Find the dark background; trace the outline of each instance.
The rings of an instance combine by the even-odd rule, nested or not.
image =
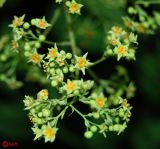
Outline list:
[[[25,94],[31,94],[36,95],[36,91],[39,89],[39,85],[34,83],[26,82],[24,86],[17,90],[10,90],[4,83],[0,83],[0,142],[4,140],[19,142],[19,147],[24,148],[36,146],[36,147],[41,146],[47,148],[71,148],[98,149],[96,148],[105,149],[127,148],[140,149],[156,149],[160,148],[160,104],[160,79],[159,75],[160,71],[160,27],[154,35],[140,35],[138,39],[139,43],[138,50],[136,56],[136,61],[130,62],[122,61],[117,63],[115,59],[107,60],[93,69],[103,78],[107,78],[112,72],[114,65],[121,64],[127,68],[132,81],[134,81],[137,88],[136,95],[130,102],[133,107],[131,120],[128,125],[128,127],[123,133],[118,136],[115,134],[109,133],[106,139],[97,133],[92,139],[88,140],[83,137],[83,133],[85,129],[83,126],[82,119],[77,118],[76,113],[71,117],[66,117],[60,124],[58,133],[55,142],[51,144],[49,143],[44,144],[44,140],[38,141],[33,141],[34,136],[31,130],[31,125],[27,116],[27,112],[22,109],[24,109],[22,100],[23,100]],[[83,0],[81,2],[85,5],[80,19],[74,16],[75,22],[74,27],[76,30],[77,38],[77,42],[81,48],[86,49],[92,54],[91,56],[91,60],[98,59],[101,55],[103,51],[98,49],[104,49],[104,36],[105,38],[104,24],[107,30],[112,25],[122,24],[121,16],[126,14],[126,8],[128,3],[124,4],[125,0],[112,0],[114,1],[106,0],[99,0],[87,2]],[[13,18],[13,15],[21,16],[22,14],[26,14],[26,19],[30,20],[32,18],[45,16],[48,20],[52,15],[52,14],[57,7],[53,0],[38,1],[24,0],[18,0],[10,1],[8,0],[2,9],[0,7],[0,35],[11,32],[8,26]],[[60,40],[66,32],[64,26],[65,19],[63,13],[57,24],[48,38]],[[156,10],[160,10],[160,6],[156,6]],[[105,1],[107,5],[103,5]]]

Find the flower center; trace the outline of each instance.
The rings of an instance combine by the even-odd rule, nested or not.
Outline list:
[[[47,89],[43,89],[42,91],[41,89],[41,96],[48,96],[48,90]]]
[[[38,63],[40,62],[40,56],[37,54],[32,54],[31,59],[33,62]]]
[[[47,128],[45,131],[44,135],[49,138],[51,138],[55,136],[55,133],[53,129],[51,128]]]
[[[14,26],[17,27],[21,25],[22,25],[23,22],[22,21],[20,18],[18,18],[14,20],[13,23]]]
[[[51,56],[53,59],[56,55],[56,50],[53,50],[49,51],[50,58]]]
[[[115,34],[120,35],[122,33],[122,29],[118,27],[113,28],[112,30]]]
[[[67,85],[67,89],[70,91],[75,90],[76,86],[75,83],[71,82],[68,82]]]
[[[96,100],[96,105],[101,108],[105,105],[105,99],[102,97],[98,98]]]
[[[72,4],[71,6],[71,10],[75,12],[78,11],[79,7],[78,8],[78,4]]]
[[[46,26],[46,22],[42,20],[38,22],[38,26],[41,28],[45,28]]]
[[[78,64],[80,68],[82,68],[86,67],[86,62],[87,64],[86,59],[82,58],[81,57],[78,61]]]
[[[112,38],[111,43],[113,46],[117,44],[117,42],[114,38],[113,40]]]
[[[126,48],[124,46],[120,46],[117,50],[120,55],[124,55],[126,51]]]

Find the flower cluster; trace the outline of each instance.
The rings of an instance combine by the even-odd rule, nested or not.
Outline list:
[[[81,13],[81,8],[84,6],[82,4],[78,3],[74,0],[67,0],[65,3],[65,4],[68,8],[69,13],[73,14],[77,14],[80,15]],[[61,2],[62,4],[63,0],[55,0],[55,2],[60,4]]]
[[[153,34],[158,27],[160,23],[158,17],[159,19],[160,13],[156,11],[154,11],[152,15],[149,15],[141,6],[137,5],[134,7],[130,6],[128,9],[128,13],[132,16],[130,17],[123,17],[123,20],[126,27],[133,31],[135,31],[139,33],[146,34]]]
[[[48,92],[46,89],[41,90],[37,95],[37,98],[35,99],[29,96],[25,96],[24,103],[26,107],[26,110],[29,110],[29,116],[33,124],[33,131],[36,136],[35,139],[44,138],[46,143],[48,141],[53,142],[55,138],[55,135],[58,129],[58,124],[59,120],[63,118],[67,110],[67,109],[71,108],[73,113],[75,112],[80,115],[83,119],[87,130],[83,133],[86,138],[91,138],[96,131],[106,136],[109,131],[114,131],[121,134],[126,127],[128,122],[131,115],[131,106],[128,104],[126,99],[122,99],[118,94],[114,98],[118,101],[116,105],[109,99],[114,95],[109,95],[107,98],[103,89],[98,87],[94,87],[94,81],[91,80],[75,79],[68,77],[71,75],[75,75],[77,70],[79,71],[82,69],[81,65],[88,66],[83,62],[88,62],[86,59],[86,55],[81,57],[73,56],[73,58],[71,53],[67,53],[62,50],[60,51],[56,45],[49,49],[42,63],[44,70],[47,74],[47,76],[50,80],[51,86],[57,89],[59,94],[59,99],[49,99]],[[83,104],[87,104],[90,108],[89,113],[84,114],[79,111],[73,103],[80,102]],[[130,94],[127,96],[132,96],[130,89]],[[100,123],[95,122],[98,119]],[[129,90],[127,87],[125,91]],[[124,94],[124,91],[120,92]],[[105,86],[102,87],[106,88]],[[45,132],[48,131],[48,133]]]
[[[131,59],[135,59],[135,46],[137,43],[137,36],[133,32],[129,33],[122,28],[117,26],[113,26],[106,37],[106,41],[108,45],[103,58],[97,61],[92,63],[88,59],[88,52],[84,53],[76,44],[74,33],[72,30],[72,21],[70,16],[66,15],[68,23],[68,33],[69,41],[65,42],[53,42],[47,40],[47,34],[53,26],[46,21],[45,17],[39,18],[34,18],[28,22],[25,22],[25,14],[19,17],[15,16],[12,24],[8,25],[13,29],[13,39],[11,45],[10,45],[22,58],[28,62],[29,71],[27,73],[29,77],[26,77],[31,80],[38,80],[49,84],[48,89],[43,89],[38,92],[36,97],[26,96],[23,101],[26,109],[29,113],[28,115],[33,125],[32,128],[36,140],[44,137],[45,142],[53,142],[55,139],[59,128],[58,124],[63,118],[66,113],[71,110],[71,114],[76,112],[84,120],[84,124],[86,128],[84,135],[87,138],[91,138],[96,131],[106,136],[110,130],[119,134],[126,128],[131,116],[131,107],[127,100],[134,96],[135,87],[133,83],[129,83],[127,72],[121,67],[117,67],[118,74],[114,77],[108,80],[96,79],[96,74],[91,75],[96,80],[88,79],[83,76],[87,74],[87,71],[92,73],[91,67],[111,56],[117,56],[118,61],[122,58]],[[84,6],[74,0],[55,0],[56,3],[64,3],[65,6],[71,14],[81,14],[81,8]],[[88,113],[83,113],[77,108],[75,103],[80,103],[83,105],[87,105],[88,109]],[[51,90],[56,92],[57,97],[53,97],[47,90]],[[45,74],[45,78],[38,72],[41,68]],[[61,48],[58,46],[64,46],[65,44],[71,48]],[[41,44],[50,44],[49,48]],[[124,76],[124,80],[120,79]]]
[[[108,45],[106,49],[106,55],[115,55],[117,56],[117,60],[119,60],[123,57],[127,59],[135,59],[135,46],[137,43],[137,36],[133,33],[132,32],[130,33],[127,32],[120,27],[116,26],[115,26],[113,27],[112,27],[110,31],[109,31],[107,36],[106,39],[106,43],[108,43]]]

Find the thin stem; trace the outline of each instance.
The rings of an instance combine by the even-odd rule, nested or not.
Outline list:
[[[68,13],[67,11],[66,13],[66,19],[68,26],[68,34],[71,46],[73,54],[76,55],[77,54],[76,47],[76,43],[74,34],[72,28],[72,20],[69,14]]]
[[[56,9],[52,18],[50,22],[51,26],[46,29],[43,34],[46,36],[49,34],[53,27],[60,15],[60,9]]]
[[[153,0],[151,1],[137,1],[134,3],[139,4],[160,4],[160,1],[158,0]]]
[[[72,29],[72,19],[69,13],[67,11],[66,13],[66,19],[68,26],[68,34],[71,47],[73,55],[78,55],[79,52],[77,46],[76,47],[76,42],[74,33]],[[79,76],[79,70],[76,70],[75,74],[76,72],[76,78],[80,77]]]
[[[83,121],[86,121],[90,123],[91,124],[95,125],[99,127],[99,124],[97,124],[93,122],[92,122],[86,118],[83,114],[72,105],[70,105],[71,108],[85,120]]]
[[[93,63],[90,67],[92,67],[106,60],[108,58],[103,56],[101,58],[94,62]]]
[[[51,45],[55,45],[55,43],[59,46],[70,46],[70,43],[68,41],[58,42],[47,41],[43,41],[43,43]]]
[[[70,42],[66,41],[58,42],[49,41],[45,40],[46,41],[42,41],[42,43],[49,44],[49,45],[53,45],[54,47],[55,43],[59,46],[70,46]],[[30,39],[37,40],[39,39],[35,36],[34,38],[33,36],[31,37],[25,36],[25,38]]]

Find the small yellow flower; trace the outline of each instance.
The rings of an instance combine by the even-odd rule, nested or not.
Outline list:
[[[120,60],[121,57],[123,57],[127,56],[127,52],[128,46],[126,46],[121,44],[115,48],[115,52],[117,55],[117,60]]]
[[[56,60],[57,63],[61,66],[63,66],[65,63],[64,64],[65,56],[62,54],[58,54]]]
[[[13,20],[11,25],[8,26],[15,28],[20,26],[23,25],[24,21],[23,22],[25,15],[24,15],[20,17],[14,16],[14,20]]]
[[[96,100],[96,103],[97,107],[102,108],[103,108],[105,104],[106,98],[102,97],[98,97]]]
[[[49,142],[47,141],[53,142],[55,139],[56,134],[57,130],[57,128],[53,128],[49,125],[47,125],[44,129],[43,133],[45,140],[45,142]]]
[[[81,57],[76,56],[76,63],[75,67],[79,69],[81,69],[82,72],[85,76],[85,69],[90,65],[92,64],[86,59],[88,53],[87,53]]]
[[[123,31],[122,28],[114,26],[113,28],[112,26],[112,29],[113,33],[114,33],[119,36],[120,35],[121,35]]]
[[[47,89],[43,89],[38,93],[37,97],[38,95],[38,99],[48,99],[48,90]]]
[[[74,13],[80,14],[81,12],[80,13],[82,6],[83,8],[83,5],[78,3],[74,0],[70,1],[72,2],[68,1],[67,0],[66,4],[69,8],[69,13],[75,14]]]
[[[35,21],[34,25],[41,29],[45,29],[51,25],[48,23],[47,22],[45,19],[45,17],[41,18],[43,19],[36,18],[38,19],[35,19]]]
[[[51,60],[55,58],[56,57],[58,53],[58,49],[56,45],[55,43],[54,48],[53,47],[48,49],[49,50],[48,54],[46,58]]]
[[[67,93],[71,93],[77,89],[77,85],[76,82],[68,80],[67,79],[67,83],[65,87],[65,88],[67,92]]]
[[[117,46],[118,42],[116,39],[111,39],[110,41],[111,45],[115,46],[116,44]]]
[[[90,101],[92,102],[90,103],[92,107],[97,108],[95,109],[100,109],[104,107],[105,107],[106,102],[107,98],[102,94],[104,93],[96,94],[98,93],[94,93],[90,96],[94,99]]]
[[[40,65],[40,63],[43,57],[44,56],[37,53],[32,53],[34,54],[31,54],[29,62],[31,61],[32,62],[36,64]]]

